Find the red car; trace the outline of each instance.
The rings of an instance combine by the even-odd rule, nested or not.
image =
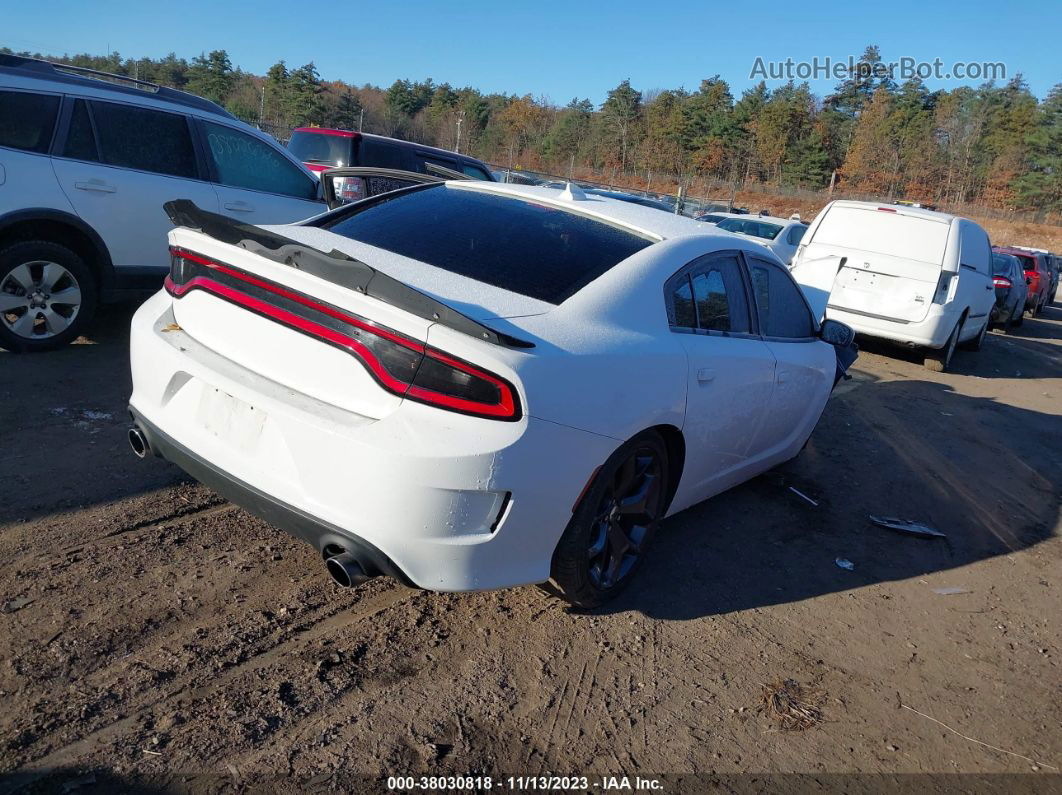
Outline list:
[[[1028,293],[1026,301],[1026,310],[1029,314],[1034,316],[1040,313],[1050,300],[1049,292],[1051,277],[1047,259],[1044,254],[1013,247],[993,247],[993,251],[1012,255],[1017,257],[1023,268],[1028,286]]]

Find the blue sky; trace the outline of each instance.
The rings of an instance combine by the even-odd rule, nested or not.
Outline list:
[[[1020,71],[1040,99],[1062,78],[1057,48],[1049,39],[1062,29],[1062,3],[973,0],[954,4],[895,1],[859,4],[834,2],[672,3],[581,0],[521,2],[471,0],[384,2],[189,0],[166,4],[151,0],[40,0],[8,3],[0,15],[0,46],[54,53],[119,51],[124,57],[160,56],[172,51],[189,58],[206,50],[227,49],[235,65],[260,74],[279,58],[296,67],[313,60],[323,78],[385,86],[399,78],[424,79],[501,92],[544,96],[561,105],[577,95],[601,103],[608,90],[627,77],[641,90],[684,86],[694,90],[703,78],[718,74],[730,82],[736,96],[756,82],[748,77],[758,56],[767,61],[858,58],[867,43],[878,43],[885,60],[943,61],[946,71],[954,62],[1003,62],[1009,76]],[[836,81],[832,78],[809,81],[817,95],[828,93]],[[929,88],[950,88],[968,81],[928,80]]]

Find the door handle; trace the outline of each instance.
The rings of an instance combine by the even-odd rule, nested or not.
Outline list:
[[[985,286],[986,291],[987,290],[992,290],[994,289],[994,285],[993,284],[989,284]]]
[[[697,371],[697,380],[702,383],[706,382],[710,382],[714,380],[716,376],[716,372],[714,369],[702,368]]]
[[[240,201],[235,202],[227,202],[224,204],[224,208],[230,210],[240,212],[254,212],[254,207],[246,202]]]
[[[86,182],[82,181],[75,182],[75,188],[81,190],[93,192],[110,193],[115,193],[117,190],[115,186],[104,183],[98,180],[90,180]]]
[[[778,371],[776,379],[778,383],[783,383],[789,380],[790,373],[787,371]]]

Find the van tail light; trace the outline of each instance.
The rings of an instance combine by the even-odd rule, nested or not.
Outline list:
[[[995,276],[993,279],[993,283],[996,288],[1001,288],[1008,289],[1012,287],[1012,282],[1008,279],[1004,277],[999,276]]]
[[[180,248],[171,248],[171,270],[165,281],[165,288],[177,301],[193,290],[200,290],[337,348],[354,357],[384,389],[399,396],[448,410],[485,418],[514,421],[522,416],[516,389],[509,382],[497,375],[370,320],[228,265]]]
[[[946,303],[948,298],[951,282],[955,274],[950,272],[942,272],[939,278],[937,288],[933,298],[933,303],[940,304]]]

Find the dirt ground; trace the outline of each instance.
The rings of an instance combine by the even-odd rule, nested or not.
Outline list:
[[[732,789],[774,774],[803,773],[821,790],[832,773],[867,774],[845,791],[873,790],[905,773],[1027,774],[1006,781],[1039,790],[1061,787],[1062,747],[1062,308],[1055,306],[1011,335],[991,334],[980,354],[958,353],[953,374],[931,374],[912,353],[866,342],[853,380],[840,385],[806,451],[793,463],[669,519],[638,579],[619,601],[593,613],[574,613],[537,588],[452,596],[413,591],[381,578],[347,592],[331,584],[316,552],[226,503],[161,460],[136,461],[126,445],[128,307],[113,308],[99,319],[89,341],[46,356],[0,356],[0,790],[111,791],[119,789],[243,791],[254,785],[338,788],[354,774],[704,774]],[[761,706],[764,686],[789,678],[821,692],[821,723],[801,731],[783,731]],[[908,537],[868,524],[870,513],[921,520],[947,533],[944,540]]]

